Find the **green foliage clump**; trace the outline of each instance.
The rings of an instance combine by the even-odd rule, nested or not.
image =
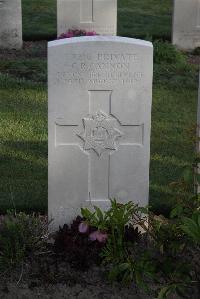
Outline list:
[[[104,231],[109,234],[108,240],[102,252],[102,256],[105,262],[118,263],[124,261],[126,254],[126,248],[128,245],[126,235],[132,234],[132,241],[135,241],[139,237],[138,229],[133,227],[133,215],[136,214],[139,208],[131,202],[123,204],[119,204],[115,199],[110,199],[111,205],[109,210],[102,213],[101,209],[95,206],[94,209],[96,211],[90,211],[86,208],[81,208],[82,215],[91,226],[96,227],[100,231]]]
[[[90,211],[87,209],[82,209],[82,215],[88,224],[101,230],[104,230],[109,235],[106,243],[102,250],[101,256],[103,259],[103,263],[110,265],[109,280],[119,280],[124,282],[125,284],[130,283],[134,280],[141,287],[147,290],[148,288],[144,282],[144,277],[152,277],[154,268],[152,261],[149,258],[148,252],[144,252],[139,246],[139,241],[141,237],[141,234],[139,230],[148,230],[147,223],[147,219],[146,215],[149,209],[145,208],[141,208],[132,202],[130,202],[123,204],[119,203],[114,199],[110,199],[111,205],[109,211],[102,212],[98,207],[94,207],[95,211]],[[141,249],[142,253],[139,260],[138,253]],[[135,253],[131,254],[133,250]]]
[[[154,47],[154,63],[163,64],[161,63],[175,64],[182,63],[186,63],[186,59],[184,54],[175,48],[172,44],[168,42],[164,42],[157,40],[153,43]]]
[[[199,211],[195,213],[194,213],[191,218],[187,217],[184,217],[183,220],[183,225],[182,223],[181,228],[188,237],[191,238],[193,242],[200,245],[200,215]]]
[[[33,215],[27,215],[24,213],[19,213],[15,214],[9,212],[6,216],[2,216],[0,223],[0,271],[7,269],[9,269],[22,263],[27,256],[39,249],[41,249],[47,236],[47,226],[42,219]]]
[[[194,192],[194,178],[197,183],[200,177],[194,171],[194,167],[185,167],[183,175],[178,182],[174,182],[173,185],[177,192],[177,200],[175,205],[171,211],[169,219],[163,216],[157,216],[145,208],[140,208],[131,202],[124,204],[117,203],[116,200],[111,200],[111,206],[109,210],[105,212],[96,207],[94,212],[82,208],[82,214],[88,224],[104,230],[108,236],[107,241],[102,249],[102,255],[104,264],[109,264],[109,279],[120,281],[124,283],[134,283],[141,288],[160,299],[168,298],[175,293],[184,298],[191,298],[191,289],[200,287],[200,265],[198,258],[200,251],[200,196]],[[139,234],[135,227],[139,227],[145,234]],[[129,234],[127,239],[127,226],[129,229]],[[154,290],[150,287],[154,283]],[[133,238],[130,238],[131,234]]]

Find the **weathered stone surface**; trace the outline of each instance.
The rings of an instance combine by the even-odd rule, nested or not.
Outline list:
[[[117,0],[57,0],[57,32],[58,36],[69,29],[74,28],[83,29],[89,31],[95,31],[99,34],[104,35],[116,35],[117,27]]]
[[[7,49],[18,49],[22,47],[22,21],[21,4],[21,0],[0,0],[0,48]]]
[[[175,45],[181,49],[186,50],[191,50],[197,47],[200,47],[200,0],[174,0],[174,5],[173,26],[172,41],[174,45]]]
[[[148,205],[149,178],[150,135],[151,117],[153,52],[152,44],[145,41],[119,37],[106,37],[88,37],[74,38],[50,42],[48,49],[49,135],[49,218],[54,218],[53,227],[57,229],[61,225],[72,220],[74,216],[80,213],[80,207],[97,205],[105,209],[109,206],[109,198],[115,198],[122,202],[132,200],[142,205]]]

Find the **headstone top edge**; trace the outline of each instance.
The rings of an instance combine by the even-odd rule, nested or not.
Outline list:
[[[78,37],[68,38],[57,40],[52,41],[48,42],[48,48],[49,48],[57,46],[67,45],[77,43],[84,43],[93,41],[100,42],[116,42],[128,44],[133,44],[135,45],[148,47],[153,48],[153,44],[151,42],[138,39],[131,38],[118,36],[85,36],[83,37]]]

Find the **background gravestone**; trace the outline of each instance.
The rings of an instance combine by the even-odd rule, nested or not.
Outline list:
[[[122,202],[132,200],[142,205],[148,205],[149,181],[150,135],[152,90],[153,48],[151,42],[119,37],[82,37],[50,42],[48,47],[49,95],[49,195],[48,199],[49,217],[55,219],[54,228],[72,220],[76,214],[80,214],[80,207],[97,205],[105,209],[109,204],[109,198],[115,198]]]
[[[197,47],[200,47],[200,0],[174,0],[174,5],[173,26],[172,41],[174,45],[178,46],[181,49],[187,50],[191,50]]]
[[[22,19],[21,4],[21,0],[0,0],[0,48],[11,49],[18,49],[22,47]]]
[[[117,27],[117,0],[57,0],[57,32],[58,36],[69,29],[74,28],[83,29],[89,31],[95,31],[99,34],[104,35],[116,35]]]

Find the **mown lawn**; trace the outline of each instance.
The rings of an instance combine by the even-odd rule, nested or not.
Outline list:
[[[7,58],[0,62],[0,100],[0,138],[1,142],[0,151],[0,212],[10,208],[45,211],[47,207],[47,111],[46,58],[37,56],[38,46],[32,42],[29,52],[36,53],[35,57],[26,57],[17,59]],[[165,61],[168,56],[168,46],[166,50],[161,49],[156,52],[163,58],[155,59],[154,70],[154,77],[152,123],[151,154],[150,181],[150,203],[156,212],[166,212],[173,201],[174,195],[170,187],[170,183],[178,179],[186,166],[192,162],[193,156],[193,145],[191,141],[191,137],[188,132],[196,122],[197,88],[197,66],[192,66],[182,59],[176,63]],[[18,53],[19,58],[21,52],[26,53],[27,49]]]
[[[149,37],[165,39],[170,39],[171,35],[172,11],[172,0],[118,0],[118,35],[133,37],[138,37],[142,38]],[[43,39],[47,40],[56,38],[56,0],[22,0],[23,16],[23,36],[25,40]]]
[[[150,37],[154,39],[166,39],[170,40],[171,38],[172,11],[173,1],[171,0],[118,0],[118,34],[123,36],[143,38]]]
[[[47,86],[46,82],[47,74],[46,47],[45,43],[28,43],[22,51],[0,54],[0,198],[0,213],[13,208],[20,210],[45,212],[47,208]],[[192,163],[194,150],[191,138],[188,132],[196,122],[196,113],[198,78],[198,67],[189,64],[184,56],[174,51],[167,45],[159,44],[155,53],[153,97],[151,150],[150,185],[150,203],[154,211],[167,213],[169,207],[173,202],[174,192],[170,187],[170,183],[178,179],[186,166]],[[119,29],[124,35],[153,36],[161,35],[164,39],[168,37],[171,26],[170,7],[171,1],[151,0],[119,0]],[[53,0],[23,0],[24,24],[24,33],[30,40],[35,38],[48,39],[55,35],[55,7],[52,6]],[[133,18],[135,12],[140,20]],[[31,11],[36,12],[32,16]]]
[[[56,6],[57,0],[22,0],[23,30],[23,36],[24,40],[33,40],[38,39],[42,40],[42,39],[46,40],[53,39],[56,35],[56,12],[57,14]]]
[[[0,212],[5,211],[8,209],[39,210],[44,211],[47,206],[47,98],[46,87],[41,84],[37,84],[17,79],[12,79],[10,76],[0,75],[0,138],[1,142],[0,147]]]

